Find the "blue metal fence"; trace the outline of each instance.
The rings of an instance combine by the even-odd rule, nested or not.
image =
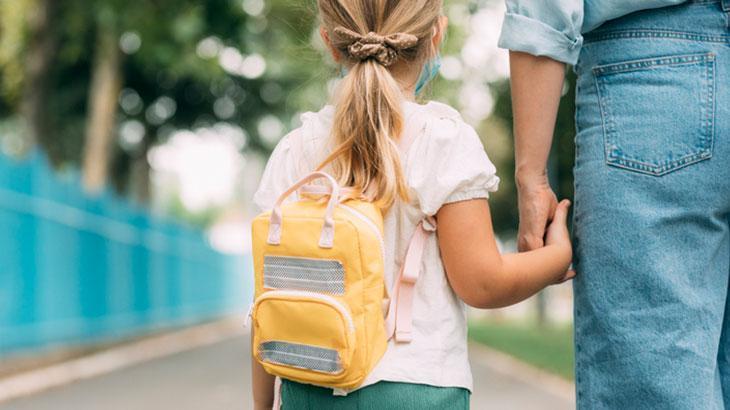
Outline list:
[[[252,292],[247,258],[216,253],[208,244],[202,232],[183,225],[159,219],[107,192],[92,198],[82,193],[77,175],[57,176],[42,155],[37,153],[21,162],[0,156],[0,356],[55,345],[89,343],[126,337],[165,327],[183,325],[241,310]]]

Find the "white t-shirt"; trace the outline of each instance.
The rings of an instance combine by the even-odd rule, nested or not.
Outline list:
[[[474,129],[465,123],[454,109],[444,104],[433,102],[423,105],[404,101],[405,130],[416,134],[408,136],[413,142],[401,160],[410,192],[411,203],[397,201],[385,216],[384,227],[386,284],[391,290],[406,252],[406,248],[419,222],[427,216],[434,216],[444,204],[479,198],[486,198],[498,188],[499,178]],[[397,343],[391,340],[384,356],[366,380],[362,387],[381,381],[401,382],[472,389],[472,377],[467,354],[467,329],[465,305],[452,290],[448,282],[440,256],[436,235],[431,235],[424,251],[421,272],[416,287],[413,309],[413,340],[409,343]],[[315,169],[330,151],[331,143],[329,138],[335,108],[327,106],[317,113],[307,113],[302,116],[303,125],[283,138],[274,151],[264,172],[260,186],[254,197],[254,203],[261,210],[270,210],[278,196],[302,177]]]

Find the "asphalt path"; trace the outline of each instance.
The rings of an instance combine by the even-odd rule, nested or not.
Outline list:
[[[73,383],[0,405],[0,410],[157,410],[161,409],[188,410],[246,410],[252,408],[250,393],[250,363],[248,353],[248,336],[242,335],[217,343],[142,363],[97,377]],[[511,375],[496,371],[478,360],[472,362],[475,386],[472,402],[472,409],[518,409],[555,410],[574,409],[571,401],[533,382],[522,380],[519,374]]]

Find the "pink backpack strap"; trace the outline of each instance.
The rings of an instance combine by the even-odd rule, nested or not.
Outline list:
[[[385,320],[386,326],[386,333],[389,338],[394,337],[397,342],[410,342],[412,338],[412,313],[416,282],[420,274],[424,249],[428,239],[436,230],[435,218],[429,217],[420,223],[419,223],[410,241],[400,273],[391,295],[389,310]]]
[[[396,342],[402,342],[406,343],[412,341],[412,316],[413,302],[415,295],[415,285],[420,274],[423,252],[429,236],[436,230],[436,222],[434,218],[428,217],[419,223],[411,239],[398,277],[390,293],[390,298],[387,316],[385,317],[386,335],[390,338],[395,338]],[[418,137],[422,136],[429,124],[426,118],[421,118],[415,110],[405,119],[405,126],[397,145],[404,161],[411,146]]]

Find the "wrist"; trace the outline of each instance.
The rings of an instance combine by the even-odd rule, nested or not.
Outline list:
[[[557,272],[561,275],[565,273],[569,267],[572,261],[572,246],[569,241],[564,243],[560,242],[547,245],[552,248],[554,253],[554,260],[558,266]]]
[[[531,188],[537,186],[549,186],[548,178],[546,169],[527,169],[518,167],[515,173],[515,181],[518,188],[519,189]]]

